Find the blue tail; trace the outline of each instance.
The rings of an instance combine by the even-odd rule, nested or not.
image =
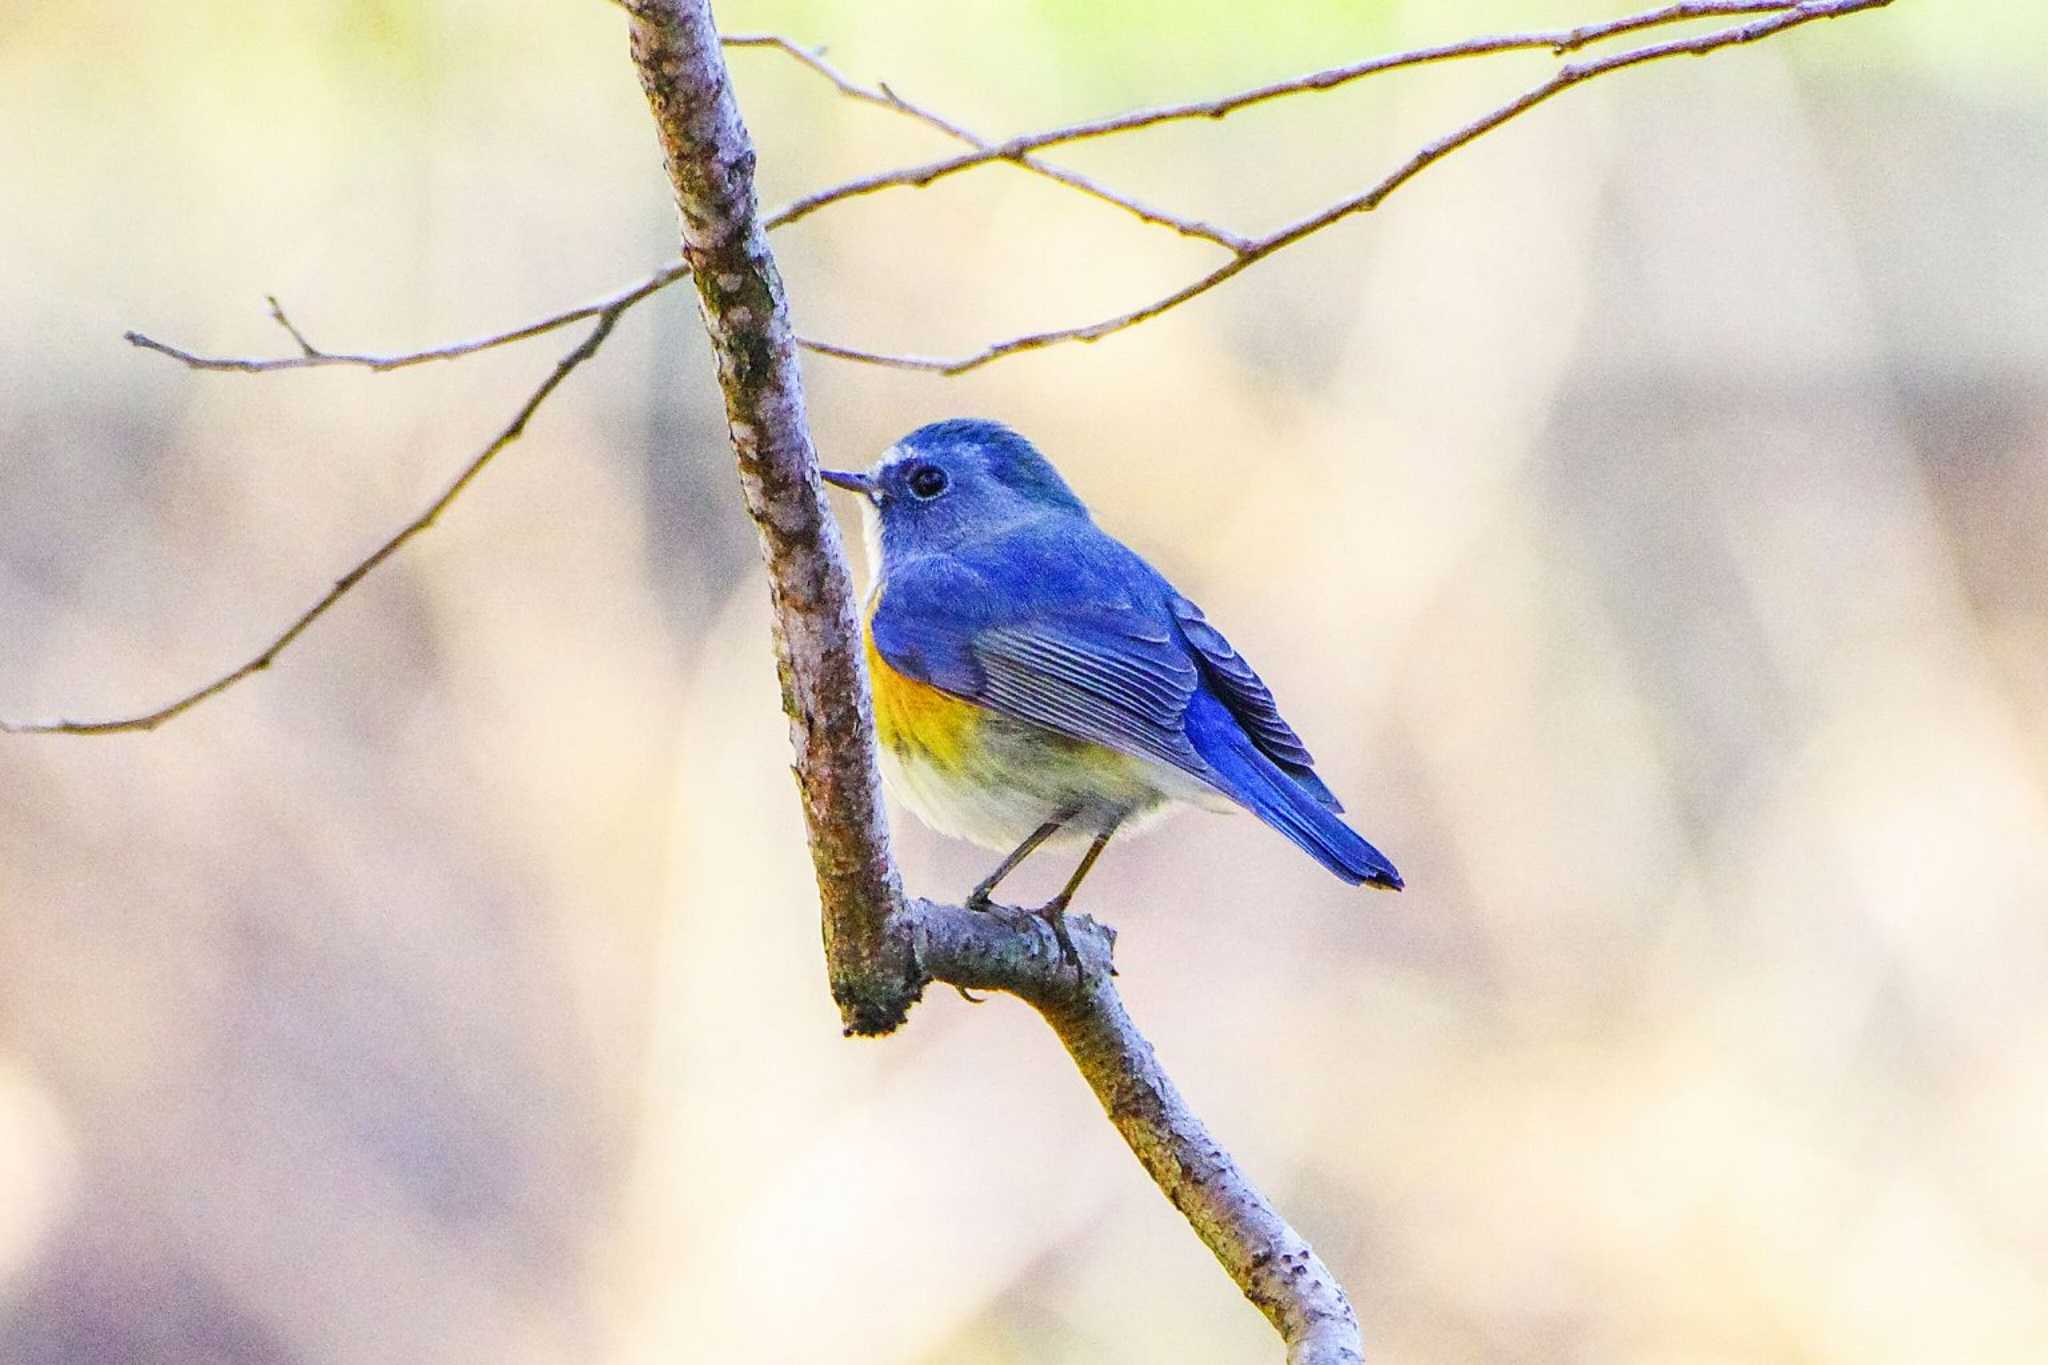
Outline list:
[[[1327,788],[1309,772],[1304,780],[1290,775],[1264,753],[1222,703],[1201,689],[1191,699],[1185,720],[1190,741],[1221,779],[1220,785],[1228,795],[1301,847],[1332,873],[1350,883],[1399,891],[1404,882],[1389,860],[1337,816]]]

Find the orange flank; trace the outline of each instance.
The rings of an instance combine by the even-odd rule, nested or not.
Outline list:
[[[955,771],[964,766],[982,721],[982,708],[896,671],[883,659],[875,645],[872,628],[864,628],[867,662],[874,695],[876,732],[881,745],[903,758],[910,749],[920,750],[927,761],[942,770]]]
[[[1227,799],[1173,768],[981,706],[895,670],[880,654],[873,635],[871,605],[864,637],[883,770],[894,794],[936,830],[998,849],[1010,849],[1057,812],[1089,814],[1074,826],[1073,834],[1085,836],[1098,831],[1097,814],[1114,810],[1128,831],[1181,800],[1210,806]]]

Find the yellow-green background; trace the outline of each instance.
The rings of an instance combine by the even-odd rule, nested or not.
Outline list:
[[[1430,172],[1388,202],[1141,331],[948,380],[807,360],[820,450],[857,464],[921,421],[975,412],[1018,424],[1260,664],[1358,820],[1410,879],[1399,899],[1351,893],[1252,821],[1194,814],[1108,856],[1084,900],[1120,926],[1124,991],[1192,1101],[1347,1282],[1380,1362],[2021,1362],[2048,1344],[2048,205],[2042,9],[1905,0],[1888,10],[1581,88]],[[643,306],[451,515],[259,678],[154,736],[0,742],[0,1360],[11,1362],[1237,1362],[1275,1358],[1267,1331],[1139,1172],[1040,1023],[1020,1006],[935,996],[887,1043],[838,1038],[766,641],[765,602],[693,305],[681,289]],[[508,325],[632,280],[673,252],[673,216],[617,11],[604,4],[10,1],[0,33],[0,715],[99,714],[156,703],[246,655],[444,482],[569,340],[401,374],[194,375],[119,342],[130,326],[205,350],[278,353],[264,292],[332,347],[407,348]],[[728,29],[778,28],[991,134],[1242,85],[1410,44],[1609,16],[1611,4],[724,4]],[[1125,308],[1206,267],[1213,253],[1001,167],[856,204],[777,236],[799,326],[853,344],[944,351]],[[1365,87],[1066,153],[1136,193],[1257,231],[1350,190],[1548,68],[1532,55],[1380,78]],[[733,58],[770,200],[944,146],[759,51]],[[957,895],[988,859],[898,822],[911,887]]]

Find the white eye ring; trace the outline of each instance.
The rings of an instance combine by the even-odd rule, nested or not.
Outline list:
[[[910,471],[905,483],[914,496],[922,500],[931,500],[943,494],[949,486],[950,481],[944,470],[932,465],[924,465]]]

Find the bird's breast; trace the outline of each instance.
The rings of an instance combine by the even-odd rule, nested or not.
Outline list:
[[[980,707],[901,673],[890,666],[877,649],[870,624],[864,631],[867,662],[873,690],[877,738],[884,749],[899,759],[909,759],[913,751],[925,761],[951,769],[967,765],[985,713]]]

